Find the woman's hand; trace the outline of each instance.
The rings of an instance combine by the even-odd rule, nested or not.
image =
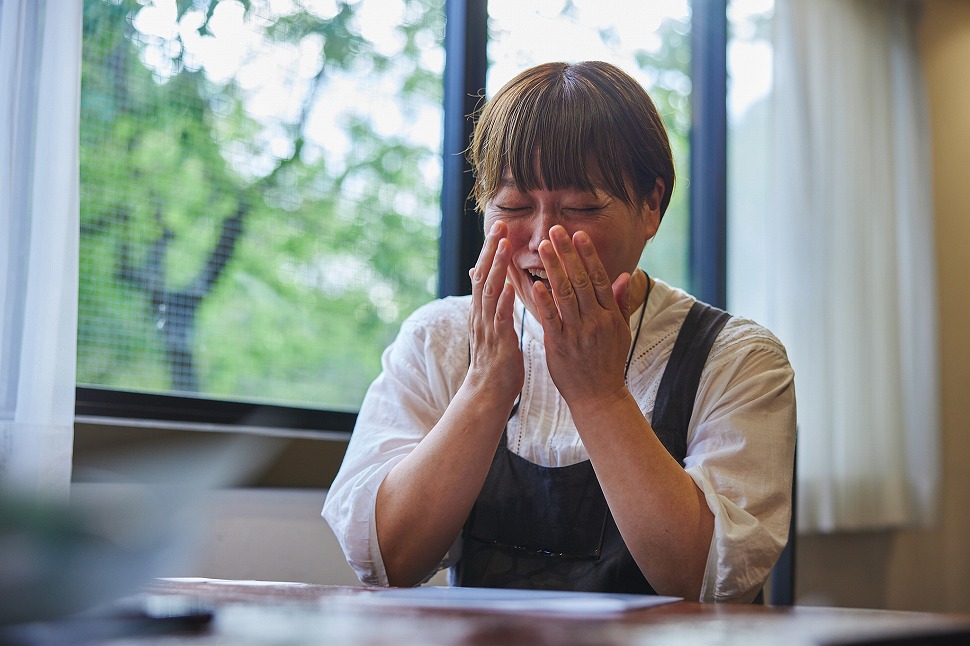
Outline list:
[[[627,396],[624,371],[631,340],[629,325],[629,292],[630,274],[624,272],[612,283],[588,235],[580,230],[571,237],[561,225],[550,228],[549,239],[540,243],[538,251],[548,276],[551,292],[540,282],[533,284],[534,298],[544,333],[547,362],[551,377],[571,409],[577,404],[608,405]]]
[[[524,366],[518,338],[515,332],[513,315],[514,291],[506,279],[511,260],[511,247],[507,237],[507,225],[497,221],[487,234],[479,259],[469,273],[472,281],[472,302],[469,314],[470,366],[465,382],[476,390],[484,389],[496,395],[500,401],[507,401],[510,409],[524,382]]]

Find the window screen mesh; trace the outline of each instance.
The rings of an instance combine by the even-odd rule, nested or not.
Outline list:
[[[380,354],[408,313],[435,295],[440,208],[441,75],[443,70],[443,0],[360,0],[354,3],[301,0],[85,0],[81,113],[81,254],[78,353],[78,385],[338,409],[355,409],[379,368]]]

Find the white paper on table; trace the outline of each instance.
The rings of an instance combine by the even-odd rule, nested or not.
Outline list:
[[[397,606],[530,614],[534,613],[589,616],[609,615],[681,601],[680,597],[612,593],[460,587],[425,586],[414,588],[396,588],[377,591],[357,598],[366,602]]]

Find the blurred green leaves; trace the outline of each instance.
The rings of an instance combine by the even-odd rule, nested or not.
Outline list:
[[[340,409],[354,409],[379,369],[380,355],[406,314],[434,297],[439,209],[440,69],[421,64],[428,48],[440,48],[445,22],[439,0],[406,1],[406,19],[393,27],[404,45],[401,56],[391,60],[361,34],[360,3],[336,2],[333,14],[325,17],[309,4],[227,0],[85,0],[81,130],[82,226],[78,383],[130,390],[170,392],[178,369],[170,348],[173,311],[145,289],[147,273],[167,295],[196,290],[228,219],[243,213],[242,233],[219,275],[190,317],[187,341],[200,395]],[[377,122],[381,109],[431,114],[432,137],[388,134]],[[357,96],[352,81],[363,69],[368,83],[387,88],[382,95]],[[219,61],[219,49],[244,52],[238,61]],[[151,262],[164,249],[159,267]]]

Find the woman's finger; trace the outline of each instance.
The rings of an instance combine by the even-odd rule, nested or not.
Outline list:
[[[537,311],[537,318],[543,329],[544,335],[547,339],[557,336],[562,332],[563,325],[557,304],[552,294],[543,283],[537,282],[532,285],[533,301],[535,303]]]
[[[491,265],[483,283],[481,292],[482,314],[486,322],[494,319],[498,306],[498,301],[504,290],[511,254],[511,246],[507,238],[499,238],[496,243]]]
[[[579,321],[580,315],[579,306],[573,284],[552,241],[544,240],[539,244],[538,252],[546,274],[552,296],[558,309],[558,313],[565,324],[573,325]],[[554,235],[550,233],[550,239]]]
[[[593,293],[599,306],[610,311],[618,306],[613,291],[612,282],[596,251],[594,244],[587,233],[583,231],[578,231],[572,237],[573,245],[581,259]]]
[[[550,239],[575,296],[577,310],[580,315],[594,311],[594,308],[599,308],[599,301],[592,284],[590,275],[585,264],[573,242],[573,240],[562,226],[557,225],[550,229]]]
[[[477,317],[483,316],[482,304],[483,294],[493,263],[498,241],[505,236],[505,225],[497,221],[490,229],[485,238],[481,252],[475,266],[471,269],[470,274],[472,286],[472,313]]]
[[[631,313],[630,308],[630,291],[632,284],[632,275],[624,271],[611,286],[612,295],[618,307],[623,320],[629,325]]]
[[[496,328],[503,326],[512,326],[514,333],[514,312],[515,292],[511,283],[505,283],[500,294],[496,310],[495,319]]]

